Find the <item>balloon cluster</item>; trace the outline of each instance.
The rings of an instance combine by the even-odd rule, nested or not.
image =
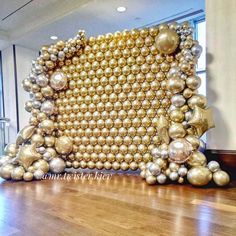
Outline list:
[[[6,179],[21,180],[29,181],[33,179],[41,179],[49,170],[53,173],[62,173],[66,168],[85,168],[133,170],[141,169],[141,175],[150,184],[158,183],[163,184],[169,180],[184,183],[186,178],[192,185],[201,186],[207,184],[212,178],[216,184],[222,186],[230,182],[227,173],[221,170],[217,162],[211,162],[207,164],[206,157],[198,150],[201,145],[200,136],[210,128],[214,126],[211,111],[207,106],[207,99],[196,92],[202,82],[196,74],[195,67],[202,50],[201,46],[193,38],[193,30],[186,21],[182,24],[172,23],[144,29],[110,33],[96,37],[85,38],[85,32],[80,30],[76,37],[67,41],[60,41],[53,45],[41,48],[41,54],[32,64],[32,70],[29,76],[22,83],[25,90],[30,93],[30,99],[25,105],[25,109],[32,115],[29,121],[29,125],[22,129],[17,136],[15,144],[8,144],[5,149],[5,156],[0,159],[0,176]]]

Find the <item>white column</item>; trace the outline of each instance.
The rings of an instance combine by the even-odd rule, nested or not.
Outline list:
[[[216,127],[208,132],[208,149],[225,150],[236,150],[236,32],[235,28],[236,16],[236,0],[228,0],[224,1],[220,0],[206,0],[206,12],[207,34],[207,94],[209,103],[214,109],[214,115]]]

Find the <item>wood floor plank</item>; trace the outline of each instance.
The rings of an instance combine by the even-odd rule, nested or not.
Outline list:
[[[229,188],[217,188],[213,187],[201,189],[192,187],[188,185],[183,185],[149,186],[137,176],[129,176],[117,174],[107,181],[89,180],[52,180],[36,181],[27,183],[21,182],[7,182],[0,180],[0,235],[20,235],[97,235],[101,236],[118,235],[151,235],[176,235],[186,236],[193,235],[209,235],[230,236],[235,234],[236,230],[236,213],[235,209],[236,201],[236,190],[234,182]]]

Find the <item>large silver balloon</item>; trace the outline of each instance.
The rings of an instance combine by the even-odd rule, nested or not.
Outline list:
[[[43,112],[47,114],[48,115],[52,115],[54,112],[54,103],[52,101],[48,100],[46,100],[46,101],[42,103],[41,110]]]
[[[66,88],[67,84],[67,77],[65,73],[61,72],[55,72],[51,75],[50,80],[50,84],[53,89],[57,90],[61,90],[65,88]]]
[[[58,174],[64,172],[66,165],[64,160],[60,158],[55,158],[51,160],[49,164],[50,171],[53,173]]]
[[[48,79],[46,75],[45,74],[41,74],[37,76],[36,81],[36,82],[39,86],[44,87],[48,84]]]
[[[172,161],[178,163],[183,163],[187,161],[187,160],[190,156],[192,151],[192,147],[191,144],[184,139],[182,137],[171,142],[169,146],[169,156]]]

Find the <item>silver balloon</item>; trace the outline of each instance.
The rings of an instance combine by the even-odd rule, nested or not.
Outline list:
[[[31,82],[34,83],[36,81],[36,77],[38,77],[33,73],[31,72],[28,77]]]
[[[169,174],[169,178],[173,181],[177,181],[179,177],[178,173],[176,172],[172,172]]]
[[[150,167],[153,163],[154,162],[149,162],[146,164],[146,168],[149,169]]]
[[[35,179],[40,180],[44,177],[44,173],[45,174],[43,170],[39,169],[35,171],[33,175]]]
[[[42,105],[40,101],[35,100],[35,102],[34,100],[32,104],[35,109],[39,109],[41,106]]]
[[[174,95],[171,99],[171,103],[176,107],[182,107],[186,102],[186,100],[183,95],[178,94]]]
[[[51,75],[50,80],[50,84],[53,89],[57,90],[61,90],[65,88],[66,88],[67,84],[67,77],[65,73],[61,72],[55,72]]]
[[[41,65],[37,64],[35,64],[32,69],[34,73],[35,72],[37,74],[41,74],[43,71],[43,67]]]
[[[191,49],[192,54],[198,58],[199,58],[202,52],[202,47],[198,44],[196,45],[194,45]]]
[[[160,174],[161,173],[161,169],[160,169],[159,165],[158,165],[154,163],[149,167],[149,169],[150,173],[154,176],[156,176]]]
[[[188,121],[192,118],[192,114],[193,115],[191,111],[187,111],[185,114],[185,120]]]
[[[155,158],[161,157],[160,156],[160,150],[157,148],[155,148],[151,150],[151,155]]]
[[[165,174],[161,174],[157,176],[157,182],[160,184],[164,184],[166,182],[167,178]]]
[[[41,111],[47,114],[48,115],[52,115],[54,112],[54,103],[52,101],[46,100],[46,101],[42,103],[41,107]]]
[[[188,171],[186,167],[180,167],[178,171],[179,176],[183,177],[186,176]]]
[[[218,162],[216,161],[210,161],[207,166],[211,172],[215,172],[219,170],[220,168],[220,166]]]
[[[51,160],[49,164],[50,171],[53,173],[58,174],[64,172],[64,171],[66,167],[65,161],[63,159],[59,158],[55,158]]]
[[[178,163],[183,163],[187,161],[190,156],[192,151],[192,147],[190,143],[184,139],[182,137],[171,142],[169,146],[169,156],[172,161]]]
[[[162,151],[161,149],[161,153],[159,154],[161,154],[161,158],[164,159],[168,159],[169,155],[168,150],[163,149]]]
[[[46,75],[45,74],[41,74],[37,76],[36,81],[36,82],[39,86],[44,87],[48,84],[48,79]]]
[[[168,78],[179,77],[181,75],[181,71],[179,67],[175,66],[174,66],[172,67],[171,67],[167,75]]]

